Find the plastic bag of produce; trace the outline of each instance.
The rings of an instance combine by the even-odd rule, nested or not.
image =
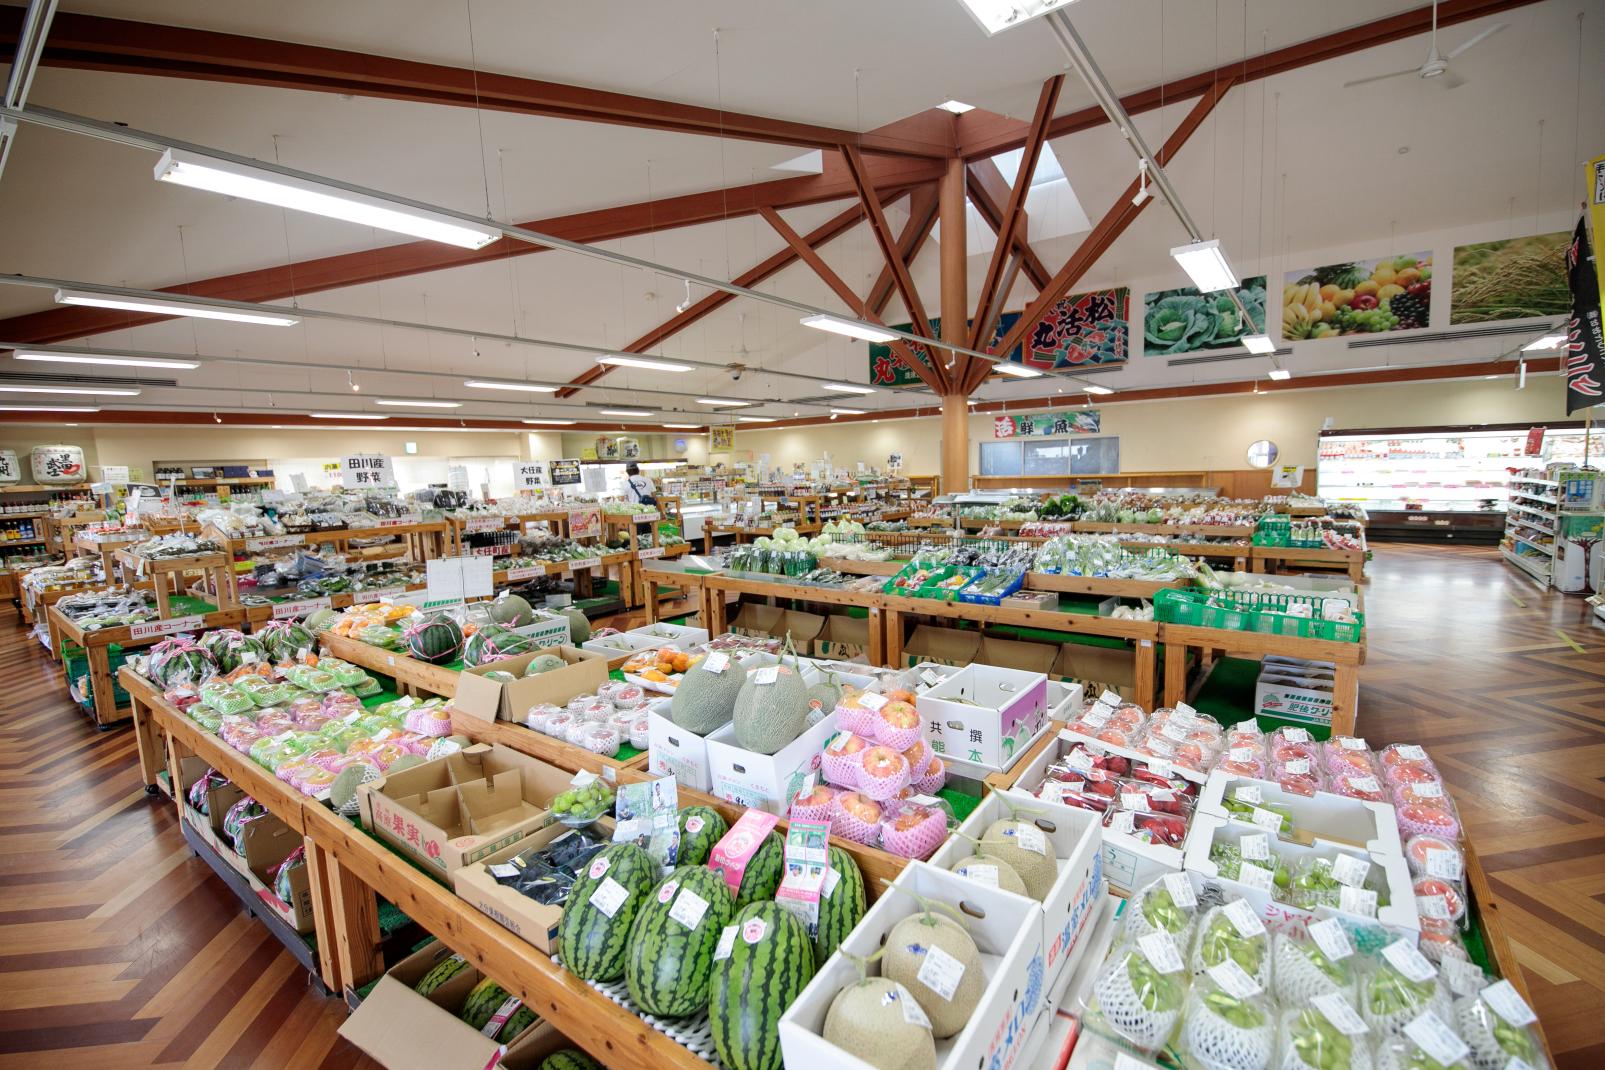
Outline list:
[[[1547,1065],[1539,1039],[1533,1031],[1537,1018],[1525,1000],[1508,980],[1496,982],[1481,989],[1477,994],[1463,997],[1454,1003],[1452,1023],[1468,1047],[1467,1062],[1476,1070],[1505,1070],[1512,1059],[1520,1059],[1527,1066],[1537,1070]]]
[[[1190,1064],[1206,1070],[1268,1070],[1275,1047],[1276,1020],[1262,987],[1233,963],[1226,963],[1195,979],[1187,1001],[1179,1043]]]
[[[1434,1012],[1427,1012],[1406,1026],[1402,1033],[1377,1042],[1376,1063],[1379,1070],[1473,1070],[1469,1046],[1442,1017]]]
[[[1368,1037],[1364,1025],[1350,1004],[1341,997],[1327,997],[1302,1008],[1283,1011],[1279,1036],[1280,1070],[1373,1070]]]
[[[1191,978],[1182,965],[1181,952],[1167,934],[1155,932],[1134,943],[1122,945],[1100,967],[1086,1007],[1095,1019],[1142,1051],[1153,1053],[1165,1045],[1182,1014]]]
[[[1314,923],[1319,927],[1315,932],[1325,941],[1324,945],[1312,936],[1293,933],[1278,933],[1273,936],[1273,994],[1285,1006],[1296,1006],[1307,1002],[1313,997],[1339,993],[1352,1002],[1355,995],[1358,973],[1358,962],[1351,943],[1338,922],[1331,920]]]
[[[254,709],[255,705],[250,696],[241,693],[232,686],[220,680],[212,680],[202,686],[200,692],[200,703],[214,710],[221,715],[238,715]]]
[[[1311,911],[1324,907],[1366,917],[1375,917],[1377,908],[1389,904],[1383,872],[1366,857],[1337,851],[1330,855],[1305,856],[1298,862],[1289,892],[1289,901],[1295,906]]]
[[[1401,938],[1383,949],[1382,958],[1376,969],[1361,978],[1359,1008],[1362,1017],[1378,1039],[1397,1036],[1409,1022],[1425,1011],[1432,1011],[1445,1021],[1449,1020],[1451,1011],[1448,994],[1434,967],[1408,939]]]
[[[1198,917],[1198,903],[1190,880],[1185,874],[1173,873],[1153,882],[1132,896],[1122,914],[1123,926],[1122,942],[1130,944],[1155,931],[1168,933],[1178,948],[1191,946]]]
[[[1271,965],[1270,940],[1266,928],[1250,904],[1246,900],[1236,899],[1224,906],[1210,908],[1199,921],[1190,961],[1193,974],[1202,974],[1230,960],[1264,989],[1269,986]]]

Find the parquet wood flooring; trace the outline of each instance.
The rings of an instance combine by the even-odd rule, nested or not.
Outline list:
[[[0,1066],[338,1068],[373,1065],[334,1034],[346,1013],[340,1001],[319,995],[295,963],[183,843],[170,807],[150,802],[138,785],[133,740],[128,730],[98,733],[66,698],[57,667],[8,615],[0,627]],[[1542,593],[1488,549],[1390,544],[1377,548],[1367,595],[1369,649],[1361,680],[1359,728],[1371,743],[1422,742],[1443,768],[1502,908],[1511,940],[1562,1070],[1605,1067],[1605,771],[1605,628],[1593,624],[1581,599]],[[645,621],[635,613],[609,623],[630,628]]]

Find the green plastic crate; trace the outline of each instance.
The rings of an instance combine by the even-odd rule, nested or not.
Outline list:
[[[1333,621],[1319,618],[1322,597],[1291,594],[1262,594],[1230,591],[1202,592],[1162,589],[1155,596],[1155,618],[1163,623],[1343,642],[1359,642],[1363,636],[1364,614],[1356,612],[1354,621]],[[1312,617],[1294,615],[1287,610],[1294,605],[1310,606]]]

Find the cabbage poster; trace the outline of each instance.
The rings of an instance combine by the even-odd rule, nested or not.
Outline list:
[[[1227,292],[1201,294],[1196,289],[1187,287],[1150,293],[1145,296],[1144,335],[1145,356],[1173,356],[1195,352],[1240,347],[1243,335],[1264,331],[1267,277],[1258,276],[1244,280],[1237,293],[1250,318],[1246,321]]]
[[[1292,341],[1423,328],[1428,326],[1431,303],[1433,262],[1431,252],[1419,252],[1354,262],[1345,262],[1289,272],[1284,277],[1281,338]]]

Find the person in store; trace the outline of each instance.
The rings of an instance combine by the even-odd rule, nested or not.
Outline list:
[[[639,465],[633,461],[626,465],[626,476],[625,499],[631,503],[653,506],[657,504],[655,483],[651,478],[641,474]]]

